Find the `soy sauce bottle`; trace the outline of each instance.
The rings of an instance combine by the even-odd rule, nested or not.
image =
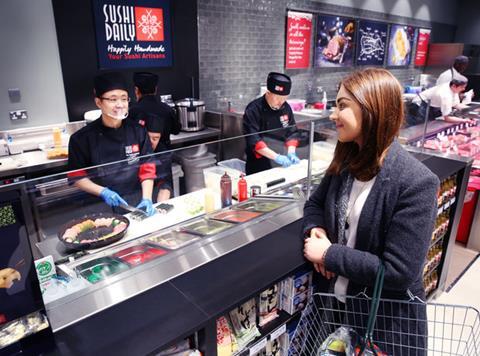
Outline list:
[[[221,199],[222,208],[232,205],[232,182],[230,176],[225,172],[220,181]]]

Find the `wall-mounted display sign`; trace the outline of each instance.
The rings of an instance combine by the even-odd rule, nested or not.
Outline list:
[[[310,64],[310,47],[312,28],[312,22],[313,14],[300,12],[288,11],[287,14],[286,48],[286,56],[285,67],[288,69],[308,68]]]
[[[314,67],[345,67],[352,66],[355,53],[355,45],[354,38],[356,27],[355,19],[329,15],[318,15],[317,22],[315,49],[315,56]]]
[[[408,66],[411,61],[411,54],[414,46],[415,32],[414,26],[400,25],[393,24],[390,28],[389,42],[387,60],[387,66]]]
[[[163,67],[172,65],[172,54],[169,0],[93,0],[93,6],[96,32],[97,48],[99,67],[103,69],[141,67]]]
[[[360,20],[358,25],[357,42],[357,46],[356,65],[383,65],[385,57],[387,41],[388,23],[383,23]]]
[[[428,49],[430,38],[431,31],[430,29],[426,29],[420,28],[418,34],[417,46],[416,48],[415,63],[414,61],[415,66],[424,66],[426,65]]]

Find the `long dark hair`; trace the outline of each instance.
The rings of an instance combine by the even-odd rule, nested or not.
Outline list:
[[[389,71],[379,68],[370,68],[354,72],[344,78],[340,84],[354,99],[360,105],[362,112],[362,132],[363,144],[361,148],[354,142],[337,142],[333,159],[326,173],[337,175],[346,167],[354,177],[362,181],[371,180],[380,170],[382,156],[390,146],[397,135],[404,119],[404,109],[402,97],[402,88],[399,82]]]

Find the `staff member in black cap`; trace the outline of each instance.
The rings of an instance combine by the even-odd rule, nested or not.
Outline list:
[[[155,211],[152,201],[153,180],[156,176],[155,163],[147,162],[139,165],[139,157],[153,152],[150,142],[141,126],[125,119],[128,115],[129,96],[126,82],[120,73],[111,72],[97,75],[94,80],[94,87],[95,103],[102,112],[101,117],[72,135],[69,142],[69,170],[77,170],[69,173],[69,178],[75,181],[75,185],[86,192],[100,197],[110,206],[114,208],[121,205],[127,205],[127,201],[136,201],[141,200],[137,207],[146,211],[148,215],[153,215]],[[128,160],[117,164],[101,166],[87,172],[84,168],[101,165],[121,160]]]
[[[284,167],[299,163],[300,161],[295,152],[298,142],[296,129],[291,125],[295,125],[292,109],[286,101],[291,89],[291,81],[290,77],[281,73],[270,72],[267,78],[267,92],[262,96],[254,100],[246,107],[243,119],[243,132],[246,136],[246,154],[247,158],[246,167],[246,171],[247,175],[270,169],[271,165],[270,160],[273,160],[278,164]],[[260,132],[281,128],[286,128],[283,133],[285,138],[285,143],[288,152],[286,156],[281,154],[277,153],[267,146],[264,140],[265,134]],[[278,134],[278,129],[274,132]]]
[[[137,100],[137,104],[132,105],[129,115],[130,119],[145,127],[146,123],[149,118],[156,119],[161,122],[155,127],[161,130],[155,133],[160,133],[159,146],[159,152],[163,150],[170,149],[171,143],[170,138],[170,134],[178,134],[181,129],[181,124],[173,109],[166,104],[160,101],[156,98],[158,78],[156,74],[148,72],[135,72],[133,78],[135,89],[135,95]]]
[[[145,127],[153,149],[155,153],[163,152],[155,156],[155,160],[157,164],[156,169],[157,178],[155,181],[154,191],[156,194],[157,202],[161,202],[170,199],[173,195],[172,159],[172,152],[164,152],[165,148],[161,143],[162,134],[164,131],[164,122],[155,117],[149,117],[146,122]]]

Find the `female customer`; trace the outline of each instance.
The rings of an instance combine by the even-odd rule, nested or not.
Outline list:
[[[407,299],[412,294],[424,300],[422,273],[437,211],[436,202],[439,183],[438,178],[420,162],[403,149],[396,139],[403,119],[402,89],[397,79],[387,70],[375,68],[352,73],[342,81],[336,99],[337,105],[330,118],[336,124],[338,140],[333,159],[321,184],[304,206],[304,230],[305,236],[304,255],[325,278],[330,280],[330,291],[335,292],[341,302],[345,302],[343,295],[356,295],[364,290],[370,295],[380,263],[385,266],[385,278],[382,298]],[[422,355],[426,346],[426,324],[415,320],[426,320],[426,307],[395,309],[395,315],[401,314],[408,319],[394,318],[377,319],[377,330],[397,330],[396,334],[377,332],[374,338],[385,351],[394,355]],[[379,309],[379,315],[389,311]]]

